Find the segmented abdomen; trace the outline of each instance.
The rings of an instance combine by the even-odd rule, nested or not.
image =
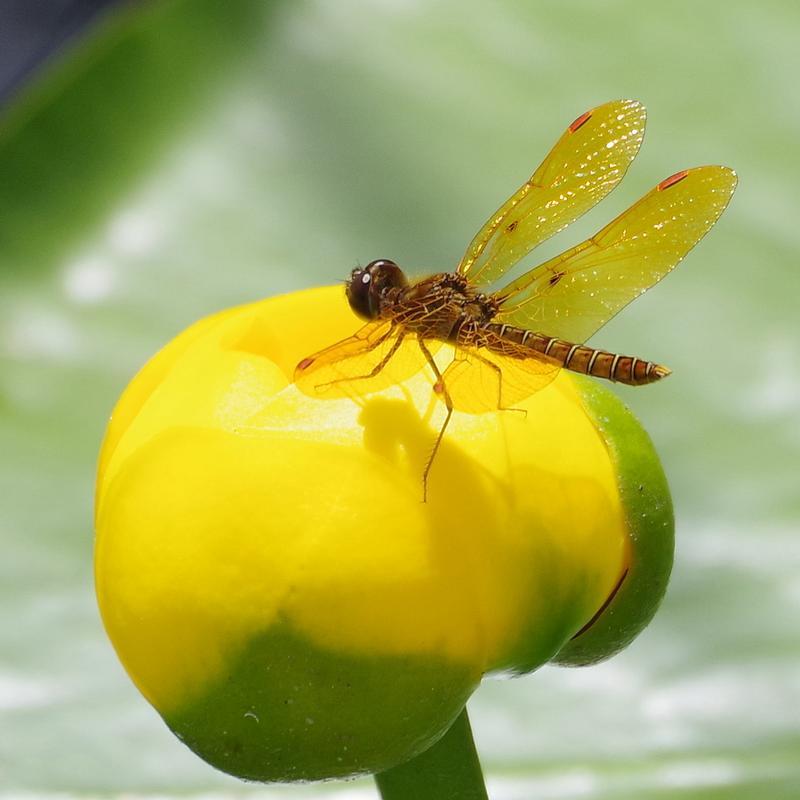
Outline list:
[[[632,356],[619,355],[580,344],[575,344],[542,334],[502,324],[490,323],[485,328],[504,341],[512,343],[523,349],[519,355],[524,358],[524,349],[529,349],[549,357],[565,368],[573,371],[630,385],[641,385],[656,381],[670,374],[670,370],[664,366]]]

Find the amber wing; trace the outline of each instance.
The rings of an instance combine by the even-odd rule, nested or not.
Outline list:
[[[481,333],[480,345],[466,337],[456,345],[454,357],[443,373],[443,383],[453,407],[460,411],[470,413],[514,409],[516,404],[548,385],[558,374],[560,365],[553,360],[492,334]]]
[[[355,334],[302,360],[295,369],[294,381],[303,393],[324,398],[356,397],[378,391],[406,380],[426,366],[426,359],[413,337],[401,326],[390,320],[377,320],[366,324]]]
[[[597,107],[580,116],[571,124],[533,175],[489,219],[470,244],[457,269],[474,285],[487,286],[495,281],[539,244],[561,230],[590,209],[619,183],[638,151],[644,134],[646,115],[644,107],[636,101],[618,100]]]
[[[656,283],[675,267],[714,224],[726,207],[735,189],[737,180],[733,170],[720,166],[704,166],[683,171],[666,179],[596,235],[537,267],[509,284],[495,295],[501,302],[498,321],[534,330],[572,342],[584,342],[626,305]]]

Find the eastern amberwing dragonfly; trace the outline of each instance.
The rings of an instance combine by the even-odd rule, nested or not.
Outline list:
[[[637,101],[618,100],[587,111],[571,123],[533,175],[491,216],[469,245],[455,271],[438,273],[411,283],[397,264],[384,258],[352,270],[345,292],[353,311],[368,322],[352,336],[298,362],[294,381],[308,394],[325,397],[364,395],[400,382],[428,366],[434,375],[434,390],[446,407],[446,415],[422,475],[425,500],[429,473],[454,409],[471,413],[508,409],[550,383],[561,368],[631,385],[650,384],[670,374],[670,369],[645,359],[612,353],[583,344],[622,308],[670,272],[714,224],[728,204],[737,183],[735,172],[724,166],[703,166],[682,170],[664,180],[593,237],[540,264],[494,292],[488,288],[540,244],[593,207],[619,183],[639,150],[644,134],[646,111]],[[453,359],[442,369],[433,356],[442,342],[455,348]]]

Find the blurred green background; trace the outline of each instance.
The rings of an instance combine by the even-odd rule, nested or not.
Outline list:
[[[469,706],[493,798],[795,798],[800,796],[800,491],[799,275],[800,7],[796,2],[498,2],[177,0],[145,4],[111,14],[5,111],[0,130],[0,798],[148,797],[375,798],[372,783],[306,787],[247,787],[208,768],[177,741],[127,680],[104,635],[95,607],[91,574],[93,469],[106,418],[125,383],[149,355],[188,323],[221,307],[342,278],[355,263],[387,256],[419,273],[452,267],[488,214],[527,177],[567,123],[589,107],[617,97],[637,97],[650,107],[649,130],[642,152],[622,186],[594,212],[541,249],[543,258],[593,232],[659,180],[686,166],[720,162],[738,169],[741,184],[723,220],[678,270],[601,332],[597,344],[663,361],[676,371],[669,382],[645,390],[619,390],[653,435],[673,488],[678,524],[677,567],[662,611],[633,647],[606,664],[583,670],[544,669],[526,680],[486,682]]]

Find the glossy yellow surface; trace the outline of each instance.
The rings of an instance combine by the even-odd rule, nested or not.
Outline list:
[[[102,451],[97,486],[96,582],[104,623],[122,661],[141,691],[162,712],[182,706],[203,692],[250,641],[281,623],[317,647],[351,655],[432,655],[481,672],[542,664],[595,614],[619,578],[627,557],[627,536],[613,464],[567,373],[522,404],[528,413],[455,414],[430,476],[428,503],[422,504],[421,473],[444,412],[425,373],[359,401],[310,399],[289,382],[300,358],[353,332],[358,325],[337,287],[286,295],[222,312],[191,327],[155,356],[129,385],[115,410]]]

